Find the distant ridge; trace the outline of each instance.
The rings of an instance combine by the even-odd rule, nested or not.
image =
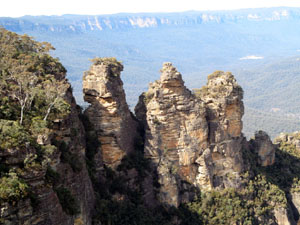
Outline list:
[[[61,32],[65,31],[72,32],[86,32],[91,31],[116,30],[124,30],[128,29],[161,27],[178,26],[191,26],[203,24],[218,23],[216,24],[225,23],[252,21],[271,21],[300,19],[300,8],[282,7],[275,7],[273,8],[266,8],[248,9],[232,10],[210,11],[192,11],[168,13],[123,13],[103,15],[77,15],[69,14],[58,16],[25,16],[16,18],[0,17],[0,25],[15,32],[30,30],[40,30],[54,32]]]

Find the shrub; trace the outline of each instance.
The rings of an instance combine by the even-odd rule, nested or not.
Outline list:
[[[27,184],[21,179],[18,177],[16,173],[12,172],[11,172],[6,176],[2,177],[0,180],[0,197],[1,201],[15,202],[26,197],[28,197],[27,196],[29,192],[29,188]]]
[[[103,64],[108,66],[110,70],[110,75],[115,76],[115,77],[120,76],[120,73],[123,69],[123,65],[113,57],[109,58],[110,57],[105,57],[103,58],[95,58],[91,60],[94,64],[94,65],[98,65]]]
[[[6,149],[19,148],[25,146],[26,144],[27,143],[31,141],[31,137],[30,136],[23,127],[18,124],[18,122],[14,121],[4,120],[0,120],[0,148],[2,149]]]
[[[40,134],[44,133],[47,129],[48,124],[47,121],[44,120],[40,117],[34,117],[32,120],[31,124],[31,128],[30,129],[33,134]]]

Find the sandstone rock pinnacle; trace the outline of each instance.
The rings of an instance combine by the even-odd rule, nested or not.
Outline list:
[[[120,78],[120,74],[123,69],[122,64],[113,58],[96,58],[89,71],[85,72],[83,79],[83,84],[84,100],[91,104],[85,112],[92,124],[93,124],[101,143],[101,155],[97,155],[95,159],[99,164],[102,158],[104,164],[112,168],[116,168],[120,164],[121,160],[125,154],[133,150],[133,143],[136,130],[136,122],[133,120],[125,99],[125,93],[123,89],[123,84]]]
[[[160,200],[170,205],[177,205],[192,198],[192,194],[188,190],[193,186],[206,190],[213,188],[240,187],[240,175],[244,169],[242,154],[242,147],[245,140],[241,132],[242,128],[242,123],[241,119],[244,111],[242,99],[243,92],[231,73],[218,72],[209,76],[207,85],[199,91],[195,95],[185,87],[181,75],[171,63],[163,63],[160,80],[154,82],[149,85],[149,90],[141,96],[135,110],[138,118],[146,126],[145,143],[145,153],[157,166],[157,170],[161,186],[160,191]]]

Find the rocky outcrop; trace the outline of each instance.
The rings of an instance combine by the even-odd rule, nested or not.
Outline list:
[[[83,81],[84,100],[91,104],[85,111],[85,114],[93,125],[101,144],[100,153],[95,156],[95,160],[97,163],[97,168],[100,168],[101,163],[112,168],[116,168],[120,163],[125,154],[133,150],[134,140],[137,125],[130,112],[125,99],[125,93],[123,89],[123,84],[120,78],[120,74],[123,69],[123,66],[113,58],[103,58],[101,59],[96,59],[90,69],[84,74]]]
[[[207,148],[207,143],[208,129],[205,117],[205,109],[203,105],[185,86],[180,73],[173,67],[171,63],[165,63],[162,69],[161,79],[151,84],[148,92],[143,94],[135,110],[138,119],[142,121],[146,127],[145,142],[145,155],[150,158],[157,168],[159,179],[161,186],[159,195],[162,202],[172,205],[178,206],[182,198],[188,201],[189,196],[179,196],[179,192],[181,192],[188,187],[182,187],[187,184],[200,185],[210,185],[209,177],[198,172],[199,165],[197,160]],[[203,169],[201,173],[207,173]],[[206,168],[206,164],[201,166]],[[183,181],[187,182],[184,185]]]
[[[114,58],[96,58],[89,71],[84,74],[83,81],[84,100],[90,103],[83,116],[75,102],[70,87],[63,97],[70,107],[70,111],[60,119],[55,119],[40,132],[29,134],[36,139],[39,146],[32,146],[29,142],[14,148],[6,148],[0,151],[0,162],[13,168],[6,176],[18,176],[29,185],[34,196],[26,197],[14,202],[0,201],[0,223],[9,224],[57,225],[92,224],[93,209],[97,210],[93,222],[102,222],[100,214],[112,205],[129,210],[126,205],[137,207],[147,207],[155,209],[163,205],[167,213],[170,205],[177,207],[183,203],[189,203],[201,192],[215,194],[214,190],[227,189],[220,192],[236,195],[233,198],[235,204],[246,199],[253,202],[254,209],[249,215],[262,224],[295,224],[294,219],[290,212],[300,212],[299,181],[296,175],[291,176],[286,188],[281,187],[285,193],[276,188],[276,180],[258,180],[262,172],[269,179],[269,169],[261,167],[272,166],[275,162],[275,153],[276,147],[264,131],[255,132],[255,138],[248,143],[242,134],[244,108],[243,103],[243,92],[232,74],[218,71],[208,76],[207,86],[193,92],[186,88],[181,75],[171,63],[163,63],[160,79],[149,84],[149,90],[141,95],[135,110],[136,118],[130,111],[126,102],[120,74],[124,66]],[[292,135],[282,134],[276,141],[277,145],[287,147],[296,155],[300,145],[300,134],[296,132]],[[0,132],[12,127],[17,130],[21,128],[16,121],[0,120]],[[269,199],[260,199],[261,186],[269,189],[267,195]],[[40,147],[44,152],[40,164],[36,165]],[[95,194],[98,198],[99,207],[95,207]],[[180,218],[174,217],[174,224],[179,224]],[[260,206],[269,203],[267,211]],[[273,169],[281,168],[275,164]],[[254,166],[249,165],[255,159]],[[292,163],[296,159],[289,158]],[[89,165],[89,174],[86,166]],[[68,203],[62,202],[67,199]]]
[[[70,105],[71,109],[69,116],[62,120],[56,122],[54,133],[54,135],[57,140],[65,142],[68,148],[68,153],[66,157],[60,157],[61,160],[57,159],[60,163],[55,164],[51,166],[60,174],[60,181],[61,185],[69,189],[76,200],[78,204],[78,210],[79,214],[74,217],[73,215],[72,220],[73,224],[76,219],[81,221],[85,224],[92,224],[92,215],[95,203],[95,197],[92,185],[86,166],[85,156],[86,152],[85,133],[83,125],[79,117],[80,111],[71,92],[68,91],[65,98]],[[57,160],[51,160],[54,162]],[[62,163],[62,159],[64,163]]]
[[[212,186],[216,188],[233,187],[239,187],[240,183],[240,179],[239,175],[244,169],[244,164],[242,156],[242,151],[246,141],[242,133],[242,117],[244,113],[244,108],[242,100],[243,96],[243,91],[236,81],[233,75],[228,72],[217,71],[208,76],[207,85],[196,91],[196,94],[205,104],[207,115],[207,122],[209,126],[209,135],[208,139],[210,152],[212,159],[213,167],[211,176],[213,177]]]
[[[276,220],[276,224],[281,225],[294,225],[296,224],[294,220],[290,221],[291,220],[288,216],[288,212],[287,209],[283,208],[276,208],[274,211],[274,215]]]
[[[185,87],[181,75],[171,63],[164,63],[160,80],[149,85],[149,90],[140,97],[139,102],[135,109],[137,117],[144,125],[146,129],[145,136],[145,154],[156,165],[160,184],[159,197],[162,202],[176,206],[181,202],[188,201],[193,197],[193,193],[189,192],[191,186],[206,190],[213,188],[239,187],[239,175],[243,170],[242,147],[245,140],[241,132],[242,126],[241,118],[243,114],[242,91],[231,74],[221,72],[211,75],[206,86],[195,95]]]
[[[13,167],[18,173],[19,178],[25,181],[31,189],[31,197],[17,202],[7,202],[1,203],[1,211],[0,218],[1,224],[25,224],[36,225],[40,224],[47,225],[73,225],[75,220],[79,220],[88,225],[92,224],[92,214],[94,207],[95,200],[93,187],[85,165],[85,143],[83,126],[78,116],[79,112],[70,88],[66,93],[64,98],[70,106],[70,113],[62,119],[53,121],[53,127],[50,129],[46,128],[42,133],[36,135],[37,141],[43,151],[45,151],[41,164],[36,163],[37,154],[41,154],[39,148],[31,146],[29,142],[23,147],[17,147],[0,155],[2,162],[9,167]],[[58,195],[58,189],[63,190],[67,190],[75,201],[76,213],[66,213],[66,209]],[[64,143],[64,152],[59,146],[55,147],[52,143]],[[56,174],[52,183],[48,180],[54,173]],[[23,168],[18,167],[23,164]],[[51,170],[52,174],[48,175]]]
[[[264,166],[269,166],[274,164],[275,160],[275,147],[270,139],[270,138],[266,132],[262,131],[259,131],[255,133],[255,136],[253,140],[251,140],[252,147],[257,155],[258,155],[258,161],[259,165]]]
[[[288,134],[286,133],[281,133],[276,139],[275,137],[274,143],[278,145],[282,144],[280,143],[285,143],[289,145],[291,145],[295,147],[297,151],[300,151],[300,131],[296,131],[296,132]]]

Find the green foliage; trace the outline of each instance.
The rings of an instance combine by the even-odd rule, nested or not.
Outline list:
[[[9,97],[5,96],[1,96],[0,101],[0,119],[15,120],[17,120],[19,112],[17,106],[13,104],[11,104]],[[1,76],[0,78],[1,80]],[[1,84],[0,86],[1,88]]]
[[[11,172],[6,176],[2,176],[0,179],[0,201],[16,202],[23,198],[28,197],[27,196],[29,192],[29,188],[27,184],[21,179],[19,178],[15,172]]]
[[[70,191],[70,190],[65,187],[59,187],[55,189],[55,191],[59,199],[60,205],[61,203],[62,208],[67,214],[71,215],[75,215],[79,213],[80,213],[80,211],[79,206],[77,201],[74,197]]]
[[[208,80],[214,79],[218,78],[218,77],[223,75],[225,73],[222,71],[216,71],[212,73],[213,74],[208,75]]]
[[[21,126],[15,121],[1,120],[0,121],[0,149],[7,149],[20,148],[26,146],[26,143],[31,143],[32,139],[28,132]]]
[[[299,191],[299,181],[299,159],[300,154],[294,148],[290,146],[286,148],[287,144],[283,144],[280,149],[276,150],[276,158],[274,166],[262,167],[258,165],[257,156],[253,150],[243,150],[243,160],[251,167],[250,172],[243,175],[243,186],[239,189],[234,189],[214,190],[202,193],[196,200],[191,203],[187,204],[187,209],[198,215],[203,224],[261,224],[263,219],[272,220],[273,210],[279,207],[287,208],[287,200],[286,195],[292,191]]]
[[[45,130],[46,132],[48,126],[48,122],[44,120],[40,117],[33,117],[32,120],[30,129],[33,134],[38,134],[45,133]]]
[[[1,28],[0,29],[0,101],[1,105],[0,118],[14,120],[19,119],[20,124],[29,127],[33,118],[42,116],[47,118],[50,113],[55,117],[62,116],[68,113],[68,105],[62,97],[65,93],[69,85],[64,79],[66,70],[58,60],[49,55],[49,50],[54,49],[50,44],[45,42],[41,43],[33,40],[26,35],[19,35]],[[49,80],[54,81],[49,86]],[[54,89],[56,94],[52,94]]]
[[[257,175],[254,179],[250,180],[243,189],[239,190],[233,189],[226,189],[218,191],[212,191],[204,193],[196,200],[193,202],[188,204],[188,208],[193,212],[197,213],[205,225],[206,224],[259,224],[258,218],[261,216],[272,218],[273,209],[276,207],[286,207],[287,202],[285,197],[285,193],[276,186],[267,181],[265,176]]]
[[[279,149],[277,149],[275,153],[276,159],[275,157],[275,162],[272,166],[259,168],[259,171],[264,174],[265,174],[268,180],[269,181],[274,184],[287,193],[291,192],[291,188],[295,188],[295,182],[299,181],[300,175],[300,153],[296,150],[295,146],[285,142],[282,142]]]

